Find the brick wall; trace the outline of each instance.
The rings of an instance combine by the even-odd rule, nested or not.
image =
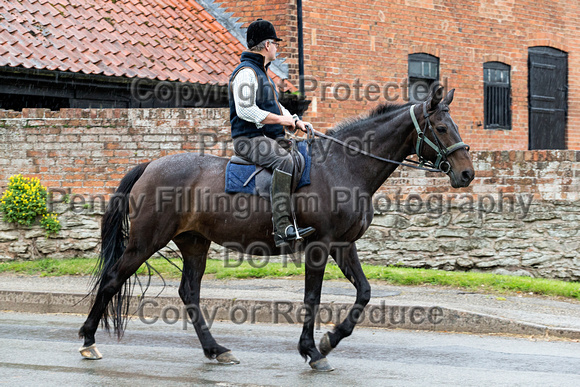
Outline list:
[[[21,112],[0,111],[0,190],[6,188],[8,176],[20,173],[26,176],[38,176],[46,187],[69,189],[72,194],[101,195],[113,192],[120,180],[132,166],[173,153],[206,150],[218,155],[228,154],[227,146],[230,136],[229,111],[224,109],[65,109],[58,111],[43,109],[25,109]]]
[[[580,201],[580,152],[571,150],[560,151],[554,150],[534,151],[471,151],[475,172],[475,178],[468,188],[452,189],[449,184],[449,179],[439,173],[423,172],[406,168],[396,170],[379,192],[391,195],[397,191],[404,200],[410,195],[415,194],[423,195],[444,194],[454,195],[458,198],[468,195],[476,200],[487,195],[497,195],[500,191],[506,194],[518,194],[531,195],[536,202],[555,201],[564,201],[573,202]]]
[[[0,111],[0,191],[6,187],[8,177],[14,174],[39,177],[44,185],[50,188],[69,188],[73,194],[100,195],[113,192],[121,178],[135,165],[173,153],[206,151],[221,156],[231,154],[229,111],[224,109],[64,109],[57,111],[43,109],[24,109],[23,112]],[[507,193],[531,193],[536,200],[580,200],[580,180],[579,153],[575,151],[482,151],[472,153],[477,176],[470,187],[452,191],[458,195],[465,194],[476,195],[497,193],[499,189]],[[425,173],[409,169],[400,169],[395,172],[381,192],[401,189],[401,195],[443,193],[450,192],[448,178],[435,173]]]
[[[462,0],[451,2],[439,0],[349,1],[320,0],[316,1],[303,1],[304,18],[305,66],[306,76],[318,80],[318,89],[306,94],[313,102],[306,116],[317,128],[326,129],[345,118],[358,115],[385,99],[375,102],[362,98],[357,99],[354,91],[357,80],[364,86],[374,82],[381,86],[391,82],[401,84],[406,80],[408,72],[408,54],[425,53],[439,57],[441,81],[446,79],[449,88],[457,88],[452,114],[459,127],[464,140],[475,150],[524,150],[528,148],[528,48],[535,46],[550,46],[567,52],[569,74],[568,123],[576,122],[580,117],[580,3],[566,1]],[[512,130],[483,130],[483,63],[488,61],[501,61],[511,66],[512,84]],[[247,1],[223,1],[224,6],[245,22],[260,17],[272,19],[278,28],[287,28],[285,16],[280,15],[280,10],[267,8],[258,1],[249,6]],[[351,96],[343,102],[332,98],[333,87],[322,88],[321,82],[336,83],[343,82],[351,86]],[[580,131],[569,125],[567,132],[567,148],[580,150]],[[295,15],[294,1],[288,2],[287,14]],[[285,51],[281,55],[288,55],[294,60],[296,54]],[[292,78],[292,82],[297,85],[297,78]]]

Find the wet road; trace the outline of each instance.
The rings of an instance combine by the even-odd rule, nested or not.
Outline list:
[[[580,386],[580,343],[559,341],[549,342],[526,339],[439,333],[359,329],[328,357],[336,371],[329,373],[314,373],[296,352],[296,345],[301,329],[298,325],[287,325],[215,323],[211,330],[219,342],[233,350],[242,363],[234,366],[221,366],[204,358],[191,326],[183,330],[180,322],[174,325],[159,323],[146,325],[139,321],[132,321],[121,344],[104,334],[98,334],[97,344],[104,357],[101,361],[82,360],[77,350],[81,343],[76,336],[85,316],[65,315],[36,315],[16,313],[0,313],[0,385],[15,386],[63,386],[74,385],[157,386],[216,385],[349,386],[358,385],[375,386],[444,385],[479,386],[501,385],[520,386]],[[317,342],[324,331],[316,334]]]

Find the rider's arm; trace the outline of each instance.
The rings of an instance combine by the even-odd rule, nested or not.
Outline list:
[[[287,117],[291,117],[294,123],[294,125],[292,125],[291,132],[293,133],[298,129],[302,130],[302,131],[306,132],[306,126],[304,125],[310,125],[310,123],[302,121],[302,119],[297,115],[296,114],[292,115],[285,107],[280,104],[280,106],[282,110],[283,115]],[[291,125],[286,125],[289,126]]]
[[[284,107],[280,105],[282,110],[283,115],[279,115],[260,109],[255,102],[255,98],[258,88],[258,82],[255,74],[251,68],[245,68],[239,71],[232,82],[233,95],[237,114],[240,118],[246,121],[255,123],[258,129],[262,127],[266,124],[280,124],[285,126],[295,127],[295,121],[292,116]]]

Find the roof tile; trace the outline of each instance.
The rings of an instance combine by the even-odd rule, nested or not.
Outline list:
[[[11,46],[15,49],[18,50],[20,55],[24,58],[27,58],[29,57],[34,53],[28,49],[28,48],[21,44],[21,42],[17,42],[14,46]]]
[[[178,80],[183,82],[227,84],[229,74],[239,61],[239,55],[246,48],[198,3],[192,0],[118,0],[114,3],[109,0],[18,0],[20,1],[0,1],[0,12],[5,20],[0,25],[0,65],[33,67],[39,69],[82,72],[89,74],[99,74],[167,80]]]

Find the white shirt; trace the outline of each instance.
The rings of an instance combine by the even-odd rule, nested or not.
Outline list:
[[[262,128],[265,125],[260,123],[271,113],[261,109],[255,104],[255,98],[258,88],[258,80],[254,71],[250,68],[242,68],[236,75],[232,81],[231,85],[237,114],[242,120],[255,123],[258,129]],[[279,103],[278,104],[282,111],[282,115],[289,116],[293,115]]]

